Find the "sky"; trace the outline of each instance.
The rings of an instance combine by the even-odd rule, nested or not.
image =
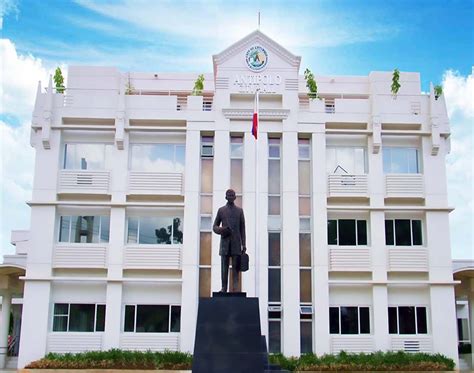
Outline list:
[[[34,169],[34,152],[29,143],[29,130],[38,79],[47,84],[49,74],[59,65],[67,76],[67,66],[77,64],[115,66],[123,71],[178,72],[212,72],[212,56],[256,29],[260,10],[262,31],[295,54],[302,57],[301,69],[308,67],[317,75],[366,75],[371,71],[391,71],[395,68],[405,71],[421,72],[422,91],[428,91],[430,82],[443,85],[451,126],[451,152],[446,159],[448,179],[449,204],[456,209],[449,215],[453,258],[474,258],[473,233],[474,229],[473,208],[474,82],[473,76],[474,46],[474,0],[409,0],[359,1],[353,0],[271,1],[228,1],[74,0],[54,0],[42,1],[0,0],[0,195],[0,255],[15,252],[9,242],[11,229],[29,229],[30,208],[24,202],[31,199]]]

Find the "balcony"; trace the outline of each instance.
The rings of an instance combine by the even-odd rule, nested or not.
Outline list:
[[[128,194],[141,195],[183,195],[183,173],[177,173],[149,172],[143,171],[129,171]]]
[[[72,170],[64,169],[59,171],[59,178],[58,193],[63,194],[69,193],[72,194],[109,194],[110,171],[104,170]]]
[[[176,270],[181,269],[181,259],[182,245],[138,245],[136,246],[128,246],[125,248],[124,261],[124,268],[129,269],[167,269]]]
[[[179,333],[122,333],[120,337],[120,349],[127,350],[139,350],[144,351],[148,350],[155,351],[161,351],[168,350],[177,351],[179,348]]]
[[[370,100],[367,98],[334,98],[315,99],[311,100],[305,95],[300,95],[299,102],[300,110],[323,115],[326,123],[362,123],[367,124],[370,112]]]
[[[421,272],[427,272],[429,269],[428,255],[428,251],[426,248],[414,247],[388,247],[388,270],[393,272],[398,271]]]
[[[385,182],[386,198],[424,198],[424,174],[410,174],[406,173],[404,174],[385,174]]]
[[[357,197],[368,198],[368,174],[355,175],[343,174],[345,175],[329,174],[328,177],[328,197]]]
[[[422,336],[418,335],[406,335],[404,336],[395,336],[391,337],[391,349],[394,351],[402,351],[414,353],[420,352],[427,353],[433,353],[432,341],[432,337],[425,335]]]
[[[329,246],[329,271],[347,271],[362,272],[371,271],[371,252],[370,247],[366,246]]]
[[[374,97],[373,105],[380,114],[382,123],[417,124],[421,124],[422,120],[421,116],[428,114],[429,96],[425,95],[398,95],[394,96],[389,94],[379,94]]]
[[[368,335],[354,335],[350,336],[346,335],[342,336],[336,335],[331,335],[331,343],[330,347],[331,349],[331,353],[336,354],[342,351],[350,353],[370,353],[374,351],[374,341],[372,336]]]
[[[89,351],[96,351],[102,349],[102,339],[103,333],[83,332],[53,332],[48,334],[47,341],[47,352],[64,353],[70,352],[75,353]]]
[[[59,244],[55,246],[53,253],[53,262],[52,264],[53,268],[107,268],[107,248],[98,244]]]

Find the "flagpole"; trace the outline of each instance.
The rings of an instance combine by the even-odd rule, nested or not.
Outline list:
[[[259,221],[259,192],[258,185],[259,187],[258,178],[258,170],[259,166],[258,157],[258,128],[255,143],[255,292],[257,299],[259,295],[259,263],[260,259],[259,252],[259,227],[258,229]],[[255,102],[258,122],[260,121],[259,114],[259,88],[257,88],[255,95]]]

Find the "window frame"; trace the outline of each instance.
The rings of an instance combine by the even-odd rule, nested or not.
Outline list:
[[[329,335],[345,335],[343,336],[351,335],[357,336],[364,335],[373,335],[372,316],[372,311],[371,313],[372,307],[369,305],[356,305],[358,306],[350,305],[330,305],[329,308]],[[358,321],[357,328],[357,333],[342,333],[342,323],[341,308],[357,308],[357,317]],[[361,315],[360,308],[367,308],[369,317],[369,333],[361,333]],[[338,333],[331,333],[331,319],[330,314],[331,308],[338,308]]]
[[[334,170],[331,172],[328,171],[328,165],[327,154],[328,150],[334,149],[336,151],[335,156],[336,163],[337,163],[337,149],[349,149],[353,150],[360,149],[363,151],[363,173],[355,173],[348,172],[344,168],[343,170],[347,172],[347,176],[348,175],[368,175],[368,153],[367,146],[360,146],[354,145],[356,146],[344,145],[328,145],[325,150],[326,162],[326,173],[329,175],[337,175],[335,172],[340,165],[336,164]],[[354,155],[354,163],[355,161],[355,153]],[[354,165],[355,167],[355,162]]]
[[[90,141],[92,142],[82,141],[67,141],[62,143],[62,157],[61,168],[62,170],[81,171],[106,171],[111,169],[107,167],[107,153],[106,146],[111,146],[111,149],[115,148],[113,142],[98,142]],[[75,145],[73,146],[82,145],[103,145],[103,157],[102,161],[103,165],[103,168],[93,169],[71,168],[66,168],[67,160],[67,145]]]
[[[388,323],[388,328],[389,326],[388,333],[389,335],[412,336],[425,336],[430,335],[430,331],[429,314],[428,309],[430,308],[426,305],[419,305],[421,304],[413,305],[406,305],[400,304],[402,305],[389,305],[387,309]],[[404,333],[400,333],[400,319],[399,308],[402,307],[414,307],[415,323],[415,329],[416,333],[412,334]],[[425,308],[426,326],[426,333],[418,333],[418,316],[417,309],[420,308]],[[389,309],[392,308],[396,308],[397,326],[397,333],[390,333],[390,318]]]
[[[419,147],[407,146],[383,146],[382,151],[382,161],[383,171],[384,175],[391,174],[422,174],[421,156],[421,152]],[[388,172],[385,168],[384,156],[384,152],[386,149],[391,151],[392,149],[415,150],[416,152],[416,164],[417,172],[393,172],[392,169],[392,154],[390,151],[390,172]],[[408,165],[408,170],[409,168],[409,163]]]
[[[366,218],[362,219],[356,218],[327,218],[327,246],[346,246],[350,247],[353,246],[370,247],[370,243],[369,239],[370,237],[369,222]],[[355,245],[340,245],[340,238],[339,231],[340,233],[339,224],[339,220],[350,220],[354,221],[355,229]],[[365,232],[366,244],[359,244],[359,239],[360,241],[359,235],[358,224],[359,220],[365,222]],[[329,226],[329,221],[336,221],[336,243],[330,243]]]
[[[397,218],[384,218],[384,226],[385,246],[392,247],[424,247],[424,239],[425,235],[424,220],[421,218]],[[409,220],[410,232],[410,245],[397,245],[396,223],[397,220]],[[419,220],[420,224],[421,244],[414,244],[414,235],[413,222]],[[387,224],[388,220],[392,222],[392,231],[393,235],[391,238],[393,243],[391,244],[387,243]]]
[[[133,148],[136,146],[150,146],[169,145],[173,146],[173,165],[174,171],[164,171],[164,172],[185,173],[186,151],[186,144],[178,142],[137,142],[129,144],[128,161],[128,171],[147,172],[158,172],[156,173],[163,172],[159,170],[153,171],[147,171],[145,170],[132,168],[133,156]],[[176,171],[177,147],[183,147],[184,151],[184,159],[183,170],[182,172]]]
[[[122,303],[121,333],[140,334],[176,334],[181,333],[181,320],[180,323],[180,331],[176,332],[171,331],[171,327],[172,307],[180,307],[180,317],[181,315],[181,304],[173,303],[168,304],[134,303]],[[139,306],[168,306],[168,332],[136,332],[137,326],[137,313],[138,315],[137,308]],[[133,331],[125,331],[125,327],[126,309],[127,306],[134,306],[134,316]]]
[[[183,245],[184,239],[184,216],[176,214],[172,216],[166,215],[147,215],[149,214],[137,215],[134,214],[126,216],[125,233],[125,245],[128,246],[172,246]],[[141,219],[146,218],[155,218],[157,217],[163,217],[172,219],[171,229],[170,244],[164,243],[154,243],[150,244],[146,243],[140,243],[140,223]],[[137,227],[137,243],[132,243],[128,242],[129,236],[129,218],[133,218],[138,220]],[[183,235],[183,243],[174,243],[174,225],[173,223],[176,218],[181,218],[181,223]]]
[[[64,214],[60,214],[57,223],[58,227],[57,232],[57,236],[56,245],[96,245],[109,244],[110,240],[110,220],[111,216],[107,214],[95,215],[80,215]],[[99,230],[98,232],[99,242],[71,242],[72,222],[72,217],[90,217],[88,216],[99,217]],[[109,237],[107,241],[101,241],[102,229],[102,217],[109,217],[109,228],[108,237]],[[62,219],[64,217],[69,217],[68,240],[66,241],[61,241]]]
[[[106,312],[106,302],[90,303],[72,303],[64,302],[58,301],[60,302],[52,302],[51,320],[51,324],[50,331],[53,333],[105,333],[105,327],[103,331],[97,331],[97,324],[98,306],[105,306],[104,315],[104,324],[105,326]],[[70,331],[71,305],[94,305],[94,314],[93,331]],[[66,331],[54,331],[54,323],[55,317],[67,317]],[[66,316],[66,314],[55,314],[55,304],[67,304],[68,308],[68,312]]]

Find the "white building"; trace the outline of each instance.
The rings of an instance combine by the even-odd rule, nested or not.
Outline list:
[[[213,57],[214,73],[205,75],[203,96],[190,95],[198,74],[164,73],[124,73],[110,67],[70,66],[65,94],[54,93],[51,83],[46,91],[39,86],[32,121],[31,144],[37,151],[24,291],[18,367],[54,351],[59,352],[117,348],[130,349],[176,349],[192,352],[199,297],[220,289],[219,237],[211,232],[212,219],[224,202],[225,189],[233,187],[245,212],[251,269],[242,276],[242,290],[260,299],[260,321],[270,349],[292,357],[311,350],[318,354],[354,351],[396,350],[438,352],[457,360],[456,314],[450,248],[445,162],[450,132],[444,98],[421,92],[419,73],[401,73],[401,89],[395,97],[390,92],[392,72],[373,72],[366,76],[316,76],[320,99],[308,100],[305,78],[300,73],[300,59],[257,30]],[[255,90],[260,89],[260,119],[258,143],[250,134]]]

